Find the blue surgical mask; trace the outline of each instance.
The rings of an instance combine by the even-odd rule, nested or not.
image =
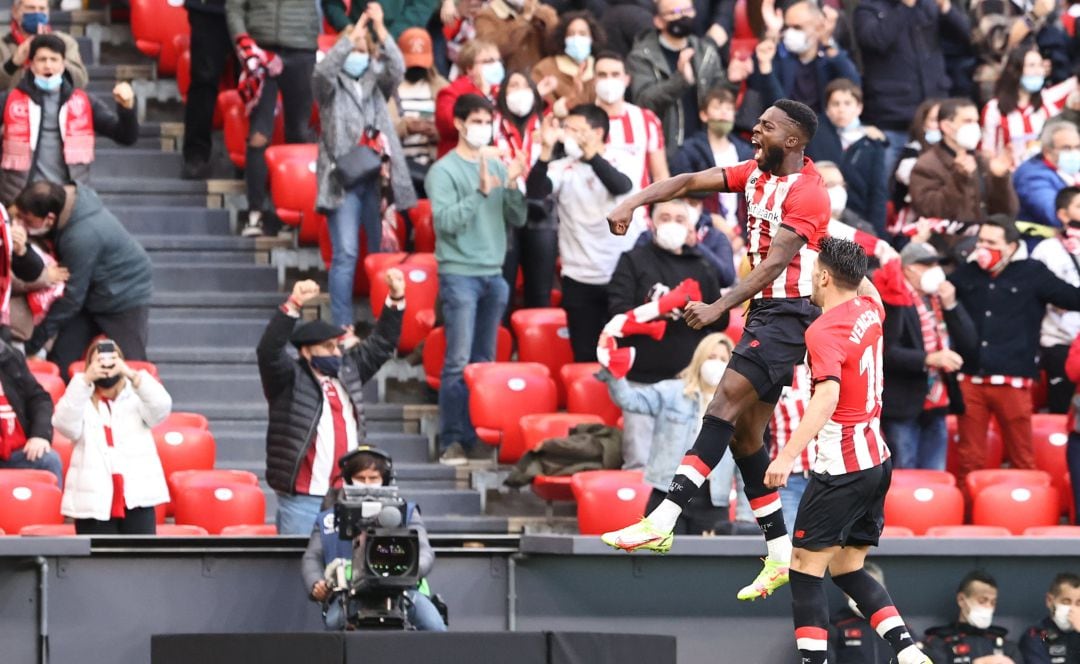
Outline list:
[[[35,75],[34,78],[35,85],[40,89],[47,92],[52,92],[57,90],[61,87],[63,80],[63,73],[58,73],[51,76],[45,77]]]
[[[851,131],[855,131],[861,127],[861,122],[860,118],[856,117],[850,124],[840,129],[845,132]]]
[[[942,134],[940,129],[931,129],[924,132],[924,138],[925,142],[929,145],[933,145],[939,143],[942,138]]]
[[[24,13],[20,25],[24,33],[29,34],[37,34],[40,25],[48,25],[49,21],[49,15],[44,12],[31,12],[29,13]]]
[[[310,360],[311,367],[323,375],[331,377],[337,377],[341,367],[342,359],[340,356],[332,355],[324,356],[312,356]]]
[[[1059,171],[1068,175],[1073,176],[1080,172],[1080,150],[1064,150],[1059,153],[1057,163],[1057,167]]]
[[[364,53],[353,51],[349,53],[344,62],[343,71],[349,76],[356,79],[363,75],[368,68],[370,61],[370,57],[368,53]]]
[[[566,54],[578,63],[584,62],[590,56],[592,47],[592,38],[581,35],[576,36],[567,36],[564,41]]]
[[[1021,77],[1020,84],[1023,89],[1029,93],[1035,93],[1039,91],[1043,88],[1045,81],[1045,77],[1041,75],[1026,75]]]
[[[505,77],[505,70],[502,61],[483,64],[481,70],[483,81],[490,86],[500,85]]]

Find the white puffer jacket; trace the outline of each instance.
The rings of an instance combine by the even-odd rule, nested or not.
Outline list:
[[[112,476],[114,468],[123,476],[126,508],[150,507],[170,501],[169,494],[162,466],[156,450],[151,428],[165,419],[171,411],[172,401],[164,387],[145,371],[140,371],[140,385],[137,390],[129,380],[110,407],[114,447],[110,449],[106,442],[103,422],[108,422],[109,408],[100,400],[96,409],[91,399],[95,387],[88,384],[83,374],[75,374],[55,408],[53,427],[74,442],[70,466],[65,479],[61,511],[66,516],[78,519],[109,520],[113,491]]]

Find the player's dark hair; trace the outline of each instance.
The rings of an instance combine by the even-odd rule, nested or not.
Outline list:
[[[1055,199],[1055,210],[1061,210],[1066,209],[1077,195],[1080,195],[1080,187],[1074,186],[1068,186],[1059,191]]]
[[[938,121],[939,123],[945,120],[951,120],[956,117],[957,113],[960,109],[970,107],[977,108],[976,104],[971,100],[966,98],[954,98],[946,99],[940,103],[938,114]]]
[[[851,290],[857,289],[865,275],[867,268],[867,258],[864,250],[856,243],[849,240],[831,237],[826,237],[820,242],[818,260],[829,272],[839,285]]]
[[[569,110],[568,116],[578,116],[583,118],[591,129],[602,129],[603,141],[607,142],[610,125],[610,121],[607,113],[595,104],[579,104]]]
[[[995,578],[987,572],[980,570],[975,570],[965,575],[958,586],[957,592],[968,596],[970,588],[974,583],[979,582],[988,585],[993,588],[997,589],[998,585]]]
[[[1054,578],[1049,589],[1049,593],[1056,596],[1065,585],[1069,586],[1073,588],[1080,588],[1080,576],[1073,573],[1059,573]]]
[[[808,106],[800,102],[789,99],[781,99],[774,102],[773,106],[784,112],[799,128],[803,135],[806,142],[808,143],[813,139],[818,127],[818,121],[816,113]]]
[[[1015,221],[1010,216],[1002,214],[995,214],[989,216],[987,220],[982,225],[1000,228],[1004,231],[1006,243],[1015,243],[1020,241],[1021,237],[1020,231],[1017,229]]]
[[[55,34],[49,33],[36,35],[31,42],[28,58],[32,61],[38,50],[43,48],[61,56],[62,59],[66,60],[66,46],[63,40]]]
[[[465,121],[475,112],[485,111],[492,115],[494,111],[494,107],[487,99],[479,95],[470,93],[462,95],[455,101],[453,108],[453,118]]]

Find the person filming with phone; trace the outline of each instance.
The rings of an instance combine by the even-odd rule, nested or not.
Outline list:
[[[74,443],[70,466],[67,474],[60,513],[74,519],[76,533],[82,535],[152,535],[156,533],[155,506],[170,500],[163,468],[156,450],[151,428],[166,419],[171,410],[172,400],[164,387],[145,370],[135,371],[125,363],[123,351],[112,339],[103,339],[92,344],[86,355],[84,372],[73,375],[64,395],[56,405],[52,426]]]

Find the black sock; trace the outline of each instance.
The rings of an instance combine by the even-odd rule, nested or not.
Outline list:
[[[826,664],[827,658],[828,628],[828,601],[822,578],[790,570],[790,581],[795,635],[802,664]]]
[[[860,569],[853,572],[833,577],[834,583],[850,597],[854,599],[860,610],[878,634],[887,641],[897,654],[914,644],[908,629],[885,588],[864,569]]]
[[[710,472],[719,463],[727,449],[734,434],[734,424],[708,414],[703,417],[702,426],[694,445],[683,458],[673,478],[666,498],[683,509],[687,506]]]
[[[764,535],[766,541],[787,535],[786,527],[783,518],[779,491],[766,487],[764,483],[765,475],[771,460],[764,444],[754,453],[746,457],[735,459],[744,483],[744,490],[752,508],[756,519]]]

